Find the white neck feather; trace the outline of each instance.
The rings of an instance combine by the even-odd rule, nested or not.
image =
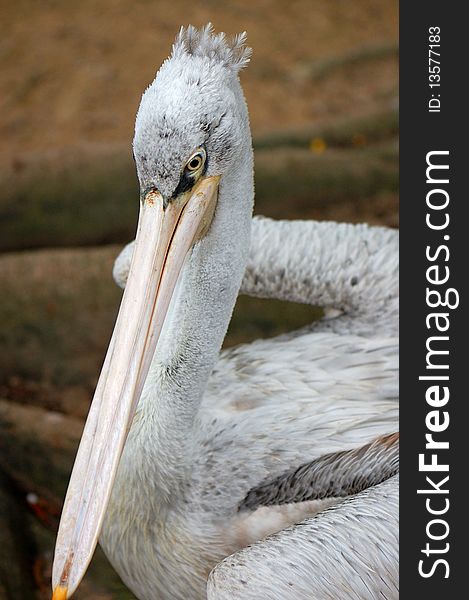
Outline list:
[[[161,500],[177,496],[190,468],[194,437],[194,423],[208,379],[218,357],[238,294],[248,257],[254,193],[253,182],[253,161],[249,127],[246,120],[246,147],[240,149],[237,167],[222,175],[216,212],[209,232],[193,249],[186,261],[161,335],[121,462],[120,472],[125,471],[125,478],[150,479]]]

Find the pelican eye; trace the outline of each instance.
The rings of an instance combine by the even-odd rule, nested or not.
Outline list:
[[[202,148],[193,154],[186,164],[186,171],[192,174],[197,172],[201,170],[204,166],[206,157],[205,152]]]

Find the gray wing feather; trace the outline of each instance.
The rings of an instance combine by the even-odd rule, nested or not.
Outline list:
[[[268,506],[328,498],[350,496],[380,483],[399,472],[399,433],[394,433],[374,439],[371,443],[356,449],[327,454],[313,461],[304,464],[250,490],[239,506],[239,510],[254,510],[261,506]]]

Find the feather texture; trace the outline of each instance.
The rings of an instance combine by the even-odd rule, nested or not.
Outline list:
[[[356,449],[327,454],[313,461],[292,470],[251,490],[240,504],[239,510],[254,510],[260,506],[267,506],[349,496],[379,484],[398,473],[399,465],[399,433],[380,437],[366,445]]]
[[[237,74],[250,58],[243,33],[230,42],[209,27],[181,29],[169,57],[143,96],[136,122],[134,150],[141,190],[155,189],[170,203],[189,155],[203,145],[208,158],[207,176],[220,176],[218,200],[211,227],[189,252],[168,312],[120,462],[100,541],[120,576],[141,600],[162,600],[258,598],[281,600],[309,598],[394,599],[397,582],[397,477],[383,481],[366,473],[367,461],[362,448],[376,438],[396,431],[398,417],[397,262],[397,232],[360,225],[277,221],[251,217],[254,194],[252,149],[247,111]],[[239,289],[244,293],[318,305],[339,315],[292,334],[220,351]],[[357,483],[342,476],[336,487],[327,479],[333,453],[336,467],[345,469],[353,459],[365,475]],[[267,491],[265,505],[275,498],[276,506],[261,506],[248,499],[240,512],[239,505],[264,483],[277,481],[277,491]],[[115,280],[124,287],[132,253],[132,243],[118,257],[114,269]],[[284,482],[296,482],[294,473],[304,466],[300,493],[277,498]],[[395,445],[391,445],[382,478],[395,473]],[[344,501],[335,496],[361,489],[368,484],[377,484]],[[375,460],[382,441],[364,451]],[[333,494],[328,501],[311,499]]]
[[[214,35],[212,24],[210,23],[199,30],[191,25],[181,28],[173,46],[173,57],[179,58],[185,53],[207,59],[210,61],[217,62],[236,73],[248,64],[252,53],[252,49],[246,46],[246,42],[247,36],[245,31],[228,40],[223,32]]]
[[[397,600],[399,596],[398,587],[398,476],[394,476],[381,484],[366,490],[317,515],[254,544],[223,560],[210,574],[208,585],[208,600],[332,600],[359,600],[370,599]]]

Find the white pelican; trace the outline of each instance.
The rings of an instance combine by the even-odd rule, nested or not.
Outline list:
[[[253,218],[253,157],[247,109],[237,74],[251,56],[243,33],[230,42],[207,27],[181,29],[169,56],[144,94],[137,114],[133,147],[141,191],[140,214],[135,244],[127,247],[116,262],[115,277],[126,288],[73,469],[57,539],[53,575],[54,600],[69,597],[78,586],[98,541],[127,586],[142,600],[255,599],[296,600],[397,598],[397,439],[397,336],[397,234],[381,228],[308,222],[280,222]],[[318,304],[343,315],[298,333],[219,352],[241,284],[244,292]]]

